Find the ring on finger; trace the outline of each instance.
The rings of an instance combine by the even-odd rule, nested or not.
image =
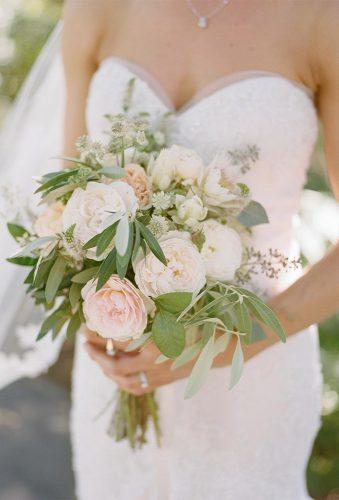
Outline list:
[[[106,346],[106,354],[111,357],[114,357],[116,353],[116,351],[114,347],[113,340],[111,339],[107,339]]]
[[[146,389],[149,388],[149,383],[146,375],[144,371],[141,371],[139,374],[139,378],[140,386],[142,389]]]

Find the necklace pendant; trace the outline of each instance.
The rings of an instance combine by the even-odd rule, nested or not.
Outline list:
[[[203,16],[200,16],[198,20],[198,26],[203,29],[207,28],[208,22],[207,23],[207,18]]]

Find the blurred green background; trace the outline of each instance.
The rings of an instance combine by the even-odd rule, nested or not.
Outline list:
[[[62,0],[0,0],[0,123],[8,111],[29,70],[51,31],[60,17],[62,5]],[[308,467],[307,474],[309,492],[312,498],[332,500],[339,499],[339,316],[335,316],[320,325],[320,341],[324,378],[322,426],[315,443]],[[323,199],[327,205],[330,192],[325,174],[325,162],[321,140],[321,138],[314,154],[305,189],[309,190],[305,195],[302,212],[308,220],[308,230],[314,238],[316,231],[310,222],[310,214]],[[67,388],[69,387],[70,357],[69,351],[63,357],[60,365],[50,372],[49,377]],[[318,248],[315,256],[312,248],[305,246],[305,261],[319,258],[320,254],[330,243],[331,237],[326,234],[319,234],[319,239],[312,244]],[[312,192],[324,193],[324,197],[314,198]],[[305,229],[299,235],[302,244],[305,236]],[[322,216],[330,219],[330,211]],[[300,368],[302,371],[302,360]]]

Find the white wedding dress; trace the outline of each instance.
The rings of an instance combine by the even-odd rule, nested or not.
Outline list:
[[[183,391],[187,381],[178,381],[157,391],[163,434],[162,448],[157,448],[150,432],[150,443],[141,450],[133,452],[125,442],[117,443],[105,433],[111,417],[111,409],[98,419],[97,414],[113,396],[114,385],[84,351],[82,338],[78,338],[73,379],[73,406],[71,424],[78,500],[302,500],[308,497],[305,485],[305,468],[320,421],[321,375],[316,331],[310,328],[289,338],[286,344],[278,343],[246,363],[244,374],[240,382],[232,391],[228,391],[229,368],[213,369],[204,388],[191,400],[183,401]],[[124,93],[129,80],[136,77],[131,112],[147,111],[154,121],[168,111],[173,111],[171,141],[195,148],[207,163],[216,152],[253,144],[260,148],[260,160],[243,176],[253,192],[253,197],[266,207],[271,223],[257,227],[254,232],[254,246],[259,249],[276,248],[286,254],[293,249],[292,220],[297,210],[311,153],[317,136],[317,119],[312,97],[305,88],[279,75],[265,72],[244,72],[219,80],[199,94],[179,112],[175,112],[171,103],[154,79],[139,67],[114,57],[105,60],[95,74],[90,87],[87,109],[88,130],[92,137],[101,137],[106,124],[103,114],[121,112]],[[258,283],[271,296],[284,286],[283,280],[270,280],[261,277]]]

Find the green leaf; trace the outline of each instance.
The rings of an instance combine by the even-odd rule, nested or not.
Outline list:
[[[42,339],[49,331],[56,327],[56,326],[61,319],[64,319],[65,322],[69,316],[69,311],[67,302],[64,302],[44,320],[41,326],[37,339],[37,341]]]
[[[9,232],[14,239],[17,240],[25,235],[29,234],[27,230],[22,226],[14,223],[7,223],[7,227]]]
[[[78,304],[81,297],[81,291],[82,287],[81,284],[75,283],[73,282],[70,288],[69,293],[69,299],[72,309],[74,309],[77,305]]]
[[[170,360],[172,358],[169,358],[166,356],[162,354],[160,354],[157,358],[154,363],[157,364],[161,364]]]
[[[100,290],[108,280],[112,274],[116,273],[116,249],[114,248],[108,255],[101,265],[98,272],[98,280],[96,288],[96,291]]]
[[[196,342],[198,343],[193,344],[185,349],[181,354],[180,356],[175,359],[171,366],[171,370],[174,370],[182,366],[196,357],[200,351],[202,347],[202,346],[201,342]]]
[[[46,285],[45,294],[47,303],[52,303],[55,297],[61,283],[63,279],[67,264],[66,260],[59,256],[54,263],[49,273]]]
[[[249,343],[252,343],[260,341],[265,340],[267,337],[262,328],[255,320],[253,323],[252,332]]]
[[[119,275],[119,277],[123,279],[125,276],[127,272],[128,266],[131,258],[134,238],[134,224],[130,222],[129,227],[129,234],[128,245],[126,250],[125,255],[121,256],[117,253],[117,271]]]
[[[129,228],[128,216],[124,215],[120,220],[117,227],[116,231],[115,244],[116,249],[119,256],[124,256],[126,252],[128,246],[130,229]]]
[[[152,332],[146,332],[140,337],[130,342],[125,350],[125,352],[131,352],[138,349],[144,345],[147,340],[149,340],[152,335]]]
[[[238,302],[233,305],[233,311],[235,315],[236,321],[236,325],[238,332],[247,334],[250,336],[252,332],[252,321],[249,313],[245,303],[244,302],[242,303]]]
[[[185,345],[185,331],[183,325],[177,322],[176,316],[165,311],[159,311],[156,315],[152,327],[152,335],[155,343],[161,352],[163,354],[169,358],[173,358],[179,356],[183,350]]]
[[[47,236],[45,237],[37,238],[29,243],[19,252],[12,257],[31,256],[33,251],[40,248],[46,244],[47,243],[58,240],[55,236]]]
[[[35,194],[46,190],[60,183],[60,181],[64,181],[65,180],[69,177],[77,173],[79,169],[73,169],[69,171],[65,170],[66,171],[61,171],[45,182],[35,191]]]
[[[35,274],[33,284],[34,287],[38,288],[42,286],[46,283],[47,278],[53,265],[55,261],[55,259],[48,259],[43,261],[42,261],[40,265]]]
[[[213,364],[214,356],[214,335],[212,335],[202,350],[195,364],[188,380],[184,395],[184,399],[188,399],[195,395],[207,380],[208,373]]]
[[[96,256],[98,257],[105,251],[112,241],[114,236],[115,236],[117,229],[117,223],[115,223],[108,227],[101,233],[99,238],[97,242]]]
[[[41,203],[40,201],[39,205],[43,204],[47,204],[52,202],[63,196],[68,193],[74,190],[77,186],[76,184],[67,184],[65,185],[47,192],[43,193]]]
[[[232,389],[237,383],[240,379],[243,371],[244,363],[244,359],[241,344],[240,338],[238,336],[236,347],[233,355],[231,367],[230,382],[229,388]]]
[[[99,265],[94,267],[88,268],[84,270],[73,276],[71,282],[76,283],[85,284],[96,276],[99,269]]]
[[[223,334],[217,338],[214,344],[214,358],[226,350],[229,344],[231,336],[230,334]]]
[[[255,201],[250,201],[243,210],[237,217],[238,221],[245,227],[250,227],[261,224],[268,223],[269,221],[267,214],[263,206],[259,203]]]
[[[33,266],[37,263],[38,259],[38,258],[31,257],[25,256],[19,256],[15,257],[8,258],[6,260],[11,263],[18,265],[25,266],[29,266],[27,267]]]
[[[83,249],[86,250],[93,248],[96,246],[99,239],[102,233],[96,235],[89,240],[83,245]]]
[[[69,339],[70,338],[77,332],[81,325],[81,322],[79,312],[76,313],[76,314],[72,316],[67,327],[66,333],[66,337]]]
[[[172,292],[161,295],[154,299],[156,304],[159,308],[172,313],[178,313],[184,310],[191,302],[193,293],[188,292]]]
[[[252,311],[255,316],[264,323],[276,333],[282,342],[286,342],[286,338],[285,333],[280,322],[277,317],[271,309],[263,302],[258,298],[254,296],[255,298],[247,296],[245,299],[246,303]]]
[[[162,249],[161,248],[158,242],[150,230],[139,221],[137,219],[135,222],[138,227],[150,250],[164,265],[167,265],[167,261]]]
[[[124,169],[124,168],[118,166],[114,166],[110,167],[104,167],[97,172],[109,178],[116,179],[120,179],[124,177],[125,177],[126,173]]]
[[[140,229],[138,225],[134,224],[135,236],[134,244],[133,248],[132,257],[132,261],[134,261],[135,260],[139,250],[141,242],[140,233]]]

